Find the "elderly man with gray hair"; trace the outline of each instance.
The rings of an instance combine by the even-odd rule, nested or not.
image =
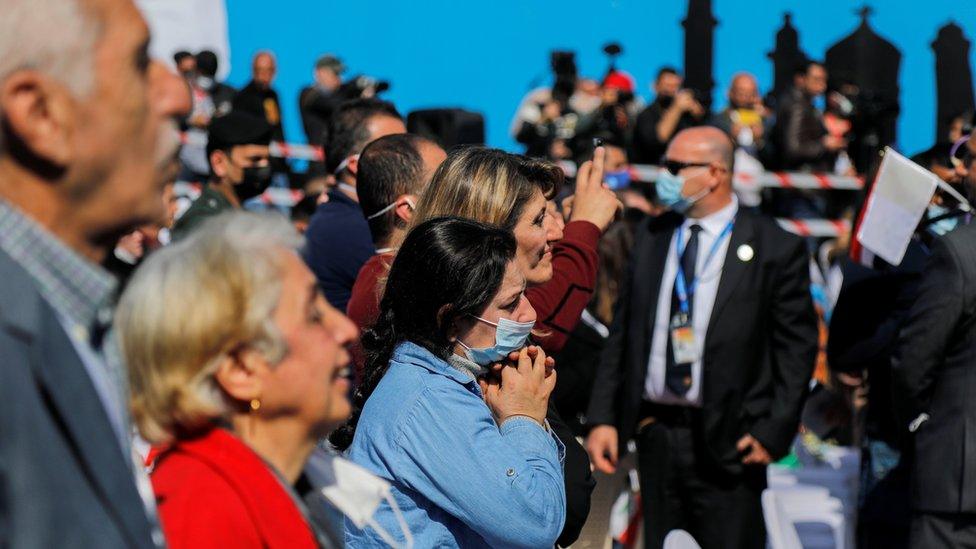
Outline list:
[[[178,77],[147,58],[148,29],[130,0],[0,0],[0,272],[0,357],[0,545],[7,547],[58,547],[147,548],[163,544],[147,479],[132,449],[125,377],[109,331],[114,280],[99,264],[120,235],[165,217],[162,195],[178,145],[173,120],[190,101]]]

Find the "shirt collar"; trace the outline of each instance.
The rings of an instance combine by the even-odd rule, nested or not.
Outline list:
[[[463,371],[435,355],[428,350],[410,341],[406,341],[399,344],[393,354],[393,360],[402,363],[412,364],[449,378],[463,385],[475,382],[474,376],[469,372]]]
[[[15,207],[0,199],[0,248],[28,272],[43,297],[58,313],[70,321],[86,327],[92,326],[97,318],[101,307],[107,304],[116,289],[117,283],[110,273],[97,264],[91,262],[67,246],[40,225],[19,211]]]
[[[688,229],[691,225],[696,224],[700,225],[704,230],[712,236],[718,236],[735,217],[738,209],[738,202],[737,198],[733,193],[730,203],[721,209],[701,218],[686,218],[682,225],[682,229]]]

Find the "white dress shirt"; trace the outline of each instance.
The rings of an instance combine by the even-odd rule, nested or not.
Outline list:
[[[671,299],[678,266],[676,239],[672,236],[662,278],[654,321],[644,395],[645,400],[668,405],[701,406],[702,357],[704,342],[731,236],[726,234],[708,264],[704,264],[708,254],[717,239],[730,221],[735,218],[738,208],[738,200],[733,196],[729,205],[714,213],[699,219],[686,218],[678,230],[682,231],[682,242],[686,247],[691,235],[690,225],[697,224],[701,226],[696,263],[697,284],[694,291],[693,301],[692,322],[699,359],[691,364],[692,384],[685,396],[677,396],[666,388],[666,363],[667,341],[670,336]]]

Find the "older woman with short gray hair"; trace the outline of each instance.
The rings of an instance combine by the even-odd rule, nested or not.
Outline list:
[[[212,218],[186,240],[153,254],[133,278],[121,300],[117,316],[120,339],[129,367],[135,421],[142,435],[155,446],[151,455],[151,477],[169,547],[312,547],[341,545],[336,533],[315,524],[292,488],[319,440],[349,416],[348,385],[344,375],[350,359],[344,347],[358,335],[352,323],[324,300],[313,276],[295,251],[302,241],[285,219],[239,211]]]

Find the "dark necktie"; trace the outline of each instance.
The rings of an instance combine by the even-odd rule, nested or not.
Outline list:
[[[672,293],[666,353],[666,369],[665,384],[669,391],[679,396],[684,396],[690,388],[692,383],[691,363],[677,364],[674,359],[670,321],[681,308],[676,285]],[[692,283],[695,277],[695,272],[698,254],[699,234],[702,229],[700,225],[694,224],[689,227],[690,236],[681,256],[680,261],[684,277],[688,309],[688,324],[692,323],[694,297]]]

